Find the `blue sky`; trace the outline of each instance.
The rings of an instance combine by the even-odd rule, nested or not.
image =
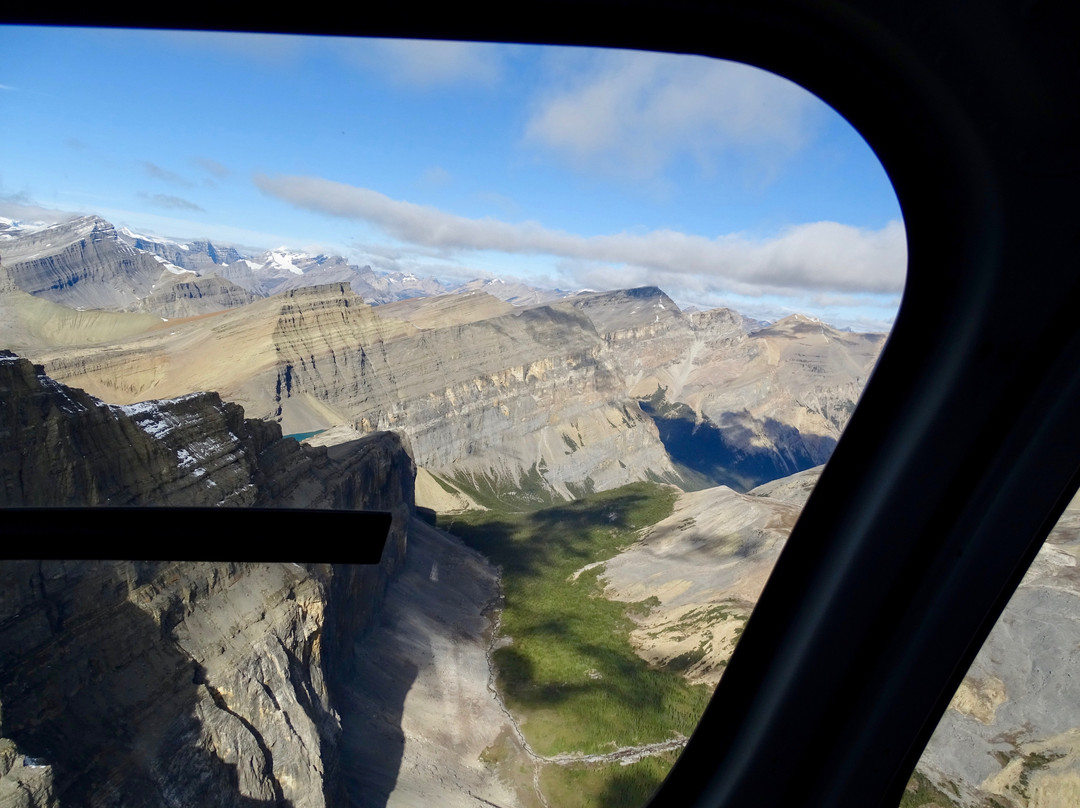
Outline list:
[[[772,319],[796,311],[859,330],[888,328],[899,301],[907,258],[900,210],[884,171],[862,138],[828,106],[787,80],[748,66],[699,57],[570,48],[203,33],[0,27],[0,215],[33,219],[65,212],[91,212],[138,231],[185,239],[204,238],[261,249],[283,246],[311,252],[337,252],[358,263],[458,280],[497,275],[567,289],[658,285],[683,305],[731,306],[751,316]]]

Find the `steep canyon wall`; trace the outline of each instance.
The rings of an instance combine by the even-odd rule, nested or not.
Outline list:
[[[343,283],[293,290],[234,310],[184,322],[99,349],[68,348],[35,353],[55,377],[119,404],[154,397],[174,397],[196,390],[215,390],[259,417],[277,420],[286,432],[306,432],[344,423],[362,433],[392,429],[408,435],[417,463],[449,480],[543,490],[565,496],[647,478],[684,482],[688,474],[743,487],[818,464],[828,457],[884,342],[881,335],[845,334],[797,316],[749,334],[741,316],[725,309],[686,315],[657,288],[575,296],[555,303],[516,309],[481,292],[371,307]],[[726,464],[747,466],[751,472],[728,479],[679,456],[680,447],[706,447]],[[646,413],[640,401],[663,405]]]
[[[381,564],[366,566],[245,562],[7,561],[0,569],[0,805],[128,806],[199,805],[242,806],[268,805],[321,806],[339,800],[338,749],[341,727],[333,696],[335,665],[351,656],[355,638],[373,621],[387,584],[404,559],[416,467],[399,437],[386,432],[328,449],[305,447],[281,436],[279,426],[245,418],[242,409],[209,393],[167,401],[115,407],[47,378],[41,368],[8,353],[0,356],[0,505],[278,505],[386,510],[394,515]],[[318,559],[320,537],[215,535],[212,529],[191,542],[232,543],[241,559],[247,542],[299,542],[298,556]],[[41,760],[41,767],[22,765],[26,755]],[[365,535],[324,538],[362,542]],[[190,546],[177,553],[191,558]]]

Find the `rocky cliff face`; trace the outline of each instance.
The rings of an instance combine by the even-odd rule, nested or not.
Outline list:
[[[579,313],[540,307],[473,319],[455,309],[444,326],[438,319],[423,319],[426,329],[391,320],[378,309],[362,313],[361,303],[343,290],[329,299],[324,289],[295,292],[293,307],[283,311],[274,337],[283,357],[295,357],[279,371],[274,385],[281,417],[303,413],[313,392],[328,401],[362,430],[399,429],[408,433],[418,464],[458,478],[484,479],[516,486],[531,473],[565,495],[571,486],[592,484],[602,489],[644,476],[648,472],[665,475],[672,472],[652,424],[622,392],[620,382],[602,356],[603,347],[589,321]],[[354,322],[370,318],[372,330],[377,323],[383,339],[341,339],[341,325],[352,317]]]
[[[192,317],[247,304],[259,299],[256,295],[225,279],[217,277],[196,277],[185,274],[163,274],[148,294],[136,303],[129,306],[127,310],[152,313],[168,319]]]
[[[571,485],[607,487],[651,475],[674,475],[654,425],[624,393],[623,384],[603,356],[605,348],[588,318],[578,311],[544,307],[500,313],[475,318],[455,307],[449,322],[429,314],[386,312],[369,306],[341,284],[295,290],[201,322],[178,324],[174,332],[141,338],[108,351],[65,352],[49,361],[50,373],[119,403],[149,396],[174,396],[192,389],[212,389],[243,404],[250,413],[279,420],[286,432],[302,432],[346,423],[366,432],[393,429],[408,434],[417,463],[454,477],[518,488],[526,477],[537,480],[540,489],[569,493]],[[425,328],[406,321],[418,318]]]
[[[793,319],[748,335],[742,317],[726,309],[687,316],[659,289],[647,288],[573,297],[545,305],[518,309],[483,292],[417,299],[371,308],[344,283],[294,290],[194,322],[179,323],[98,349],[65,349],[34,354],[54,376],[118,404],[154,397],[172,398],[194,390],[216,390],[258,417],[276,419],[289,434],[346,424],[362,433],[395,429],[408,435],[418,463],[449,485],[481,498],[512,490],[528,499],[571,495],[649,478],[706,486],[721,482],[739,489],[825,462],[884,342],[882,336],[842,334],[819,323]]]
[[[395,516],[381,564],[362,567],[284,564],[110,561],[84,562],[17,561],[0,564],[0,736],[0,805],[120,805],[323,806],[339,797],[337,749],[341,726],[333,704],[331,667],[351,654],[353,640],[371,621],[389,579],[403,559],[416,469],[398,437],[383,433],[327,450],[305,447],[281,437],[278,426],[244,419],[242,410],[212,394],[193,394],[177,400],[116,407],[54,382],[28,362],[7,353],[0,357],[0,503],[7,506],[72,504],[277,505],[391,510]],[[262,541],[263,537],[203,537],[193,540],[234,541]],[[25,755],[42,760],[42,768],[20,765]]]
[[[139,250],[153,254],[178,267],[202,273],[220,265],[226,265],[242,259],[234,247],[216,245],[206,239],[187,243],[181,243],[166,239],[154,238],[134,233],[125,227],[117,233],[122,242]]]

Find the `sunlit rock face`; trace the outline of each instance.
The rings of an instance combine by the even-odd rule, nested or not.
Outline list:
[[[358,307],[346,294],[330,301],[320,289],[295,293],[295,308],[283,313],[275,339],[283,357],[292,358],[279,372],[274,384],[282,419],[306,415],[313,398],[330,404],[361,430],[396,429],[408,434],[418,464],[451,475],[477,475],[515,487],[530,472],[564,495],[573,484],[606,488],[653,473],[662,476],[672,471],[652,423],[623,392],[621,382],[603,356],[604,348],[589,320],[577,312],[544,307],[509,311],[488,296],[473,296],[465,308],[473,305],[494,316],[471,316],[459,306],[446,306],[436,298],[423,310],[406,314],[378,309],[345,315],[344,309]],[[379,332],[381,339],[340,340],[341,328],[335,321],[351,317],[355,321],[369,318],[368,332]]]
[[[482,292],[417,299],[372,308],[345,283],[294,290],[198,321],[182,323],[119,342],[106,351],[69,349],[38,352],[53,375],[115,403],[178,396],[193,390],[215,390],[256,416],[277,420],[288,434],[346,425],[362,433],[391,429],[408,434],[417,464],[473,489],[533,491],[538,496],[563,496],[649,478],[702,486],[725,483],[739,490],[821,463],[828,457],[881,347],[882,336],[843,334],[815,321],[791,319],[749,334],[740,315],[724,310],[687,315],[655,287],[585,295],[521,309]]]
[[[407,434],[417,463],[450,474],[482,476],[514,488],[528,474],[542,477],[542,487],[568,494],[570,485],[608,487],[649,475],[674,476],[654,424],[625,393],[624,384],[604,357],[605,347],[588,318],[579,312],[543,307],[506,311],[506,306],[483,294],[467,305],[483,308],[484,317],[433,299],[434,312],[397,312],[369,306],[346,285],[337,284],[291,291],[244,307],[122,343],[107,351],[62,350],[47,360],[50,374],[116,403],[181,395],[190,390],[216,390],[254,415],[279,421],[286,433],[306,432],[344,423],[364,432],[394,430]]]
[[[242,409],[210,393],[114,407],[53,381],[28,361],[4,352],[0,362],[0,505],[276,505],[390,510],[394,519],[380,565],[360,566],[229,562],[15,561],[0,566],[0,769],[0,805],[157,806],[161,805],[318,806],[339,802],[338,747],[341,725],[333,703],[334,673],[376,614],[388,581],[403,561],[412,512],[415,466],[397,435],[381,433],[328,449],[307,447],[281,437],[278,425],[245,419]],[[235,542],[240,556],[244,544],[288,537],[214,536],[212,529],[177,554],[198,557],[198,542]],[[29,768],[18,762],[28,756],[42,763]]]

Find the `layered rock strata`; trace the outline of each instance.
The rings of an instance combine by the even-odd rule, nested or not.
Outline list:
[[[226,279],[213,276],[205,277],[196,277],[186,274],[163,274],[149,293],[135,304],[129,305],[128,310],[157,314],[166,319],[193,317],[248,304],[258,299],[256,295]]]
[[[520,309],[481,291],[370,307],[344,283],[291,291],[244,306],[96,348],[45,350],[33,354],[54,376],[117,404],[178,396],[194,390],[216,390],[254,415],[278,421],[287,433],[303,433],[343,424],[362,433],[391,429],[408,434],[418,464],[439,476],[448,489],[479,499],[512,490],[537,502],[650,478],[706,487],[720,481],[739,490],[821,463],[828,457],[883,343],[881,335],[851,335],[797,317],[748,335],[743,318],[727,309],[687,316],[660,289],[646,288],[580,296]]]
[[[30,363],[8,353],[0,356],[0,501],[5,505],[278,505],[389,510],[395,515],[381,564],[361,567],[308,564],[17,561],[0,564],[0,726],[6,771],[0,773],[0,805],[69,804],[103,806],[219,805],[224,806],[341,804],[338,752],[341,724],[333,703],[334,671],[347,669],[357,636],[371,624],[389,580],[404,559],[407,526],[412,515],[415,466],[397,435],[382,433],[325,450],[281,438],[279,426],[245,419],[242,410],[212,394],[193,394],[176,400],[117,407],[52,381]],[[264,541],[265,536],[215,537],[211,534],[192,541],[235,541],[239,557],[246,541]],[[21,755],[41,762],[38,768],[7,764]],[[30,776],[38,777],[39,791],[29,794]],[[335,536],[334,542],[362,541],[363,537]],[[317,556],[317,546],[297,551]]]
[[[49,359],[50,374],[118,403],[154,396],[172,397],[193,389],[212,389],[244,405],[247,412],[279,421],[286,432],[306,432],[344,422],[364,432],[391,430],[407,433],[418,464],[444,473],[519,487],[525,476],[540,478],[539,487],[569,495],[571,486],[605,488],[648,476],[675,476],[654,425],[623,390],[624,385],[603,355],[605,348],[588,318],[579,312],[540,307],[474,318],[455,307],[451,324],[438,327],[438,317],[428,317],[423,328],[370,307],[343,284],[293,291],[238,309],[101,351],[65,351]]]
[[[4,263],[18,288],[33,295],[74,307],[118,309],[134,303],[148,294],[163,272],[163,266],[152,256],[119,242],[114,226],[98,217],[87,216],[38,230],[5,244]]]
[[[36,297],[79,309],[128,310],[148,312],[167,318],[195,316],[251,302],[257,296],[224,278],[200,278],[195,271],[175,264],[158,254],[133,245],[146,243],[136,239],[123,239],[109,222],[94,216],[85,216],[16,235],[4,245],[4,257],[11,283],[17,288]],[[172,252],[185,256],[192,251],[174,243]],[[194,265],[214,264],[207,255],[203,262],[194,261]]]

